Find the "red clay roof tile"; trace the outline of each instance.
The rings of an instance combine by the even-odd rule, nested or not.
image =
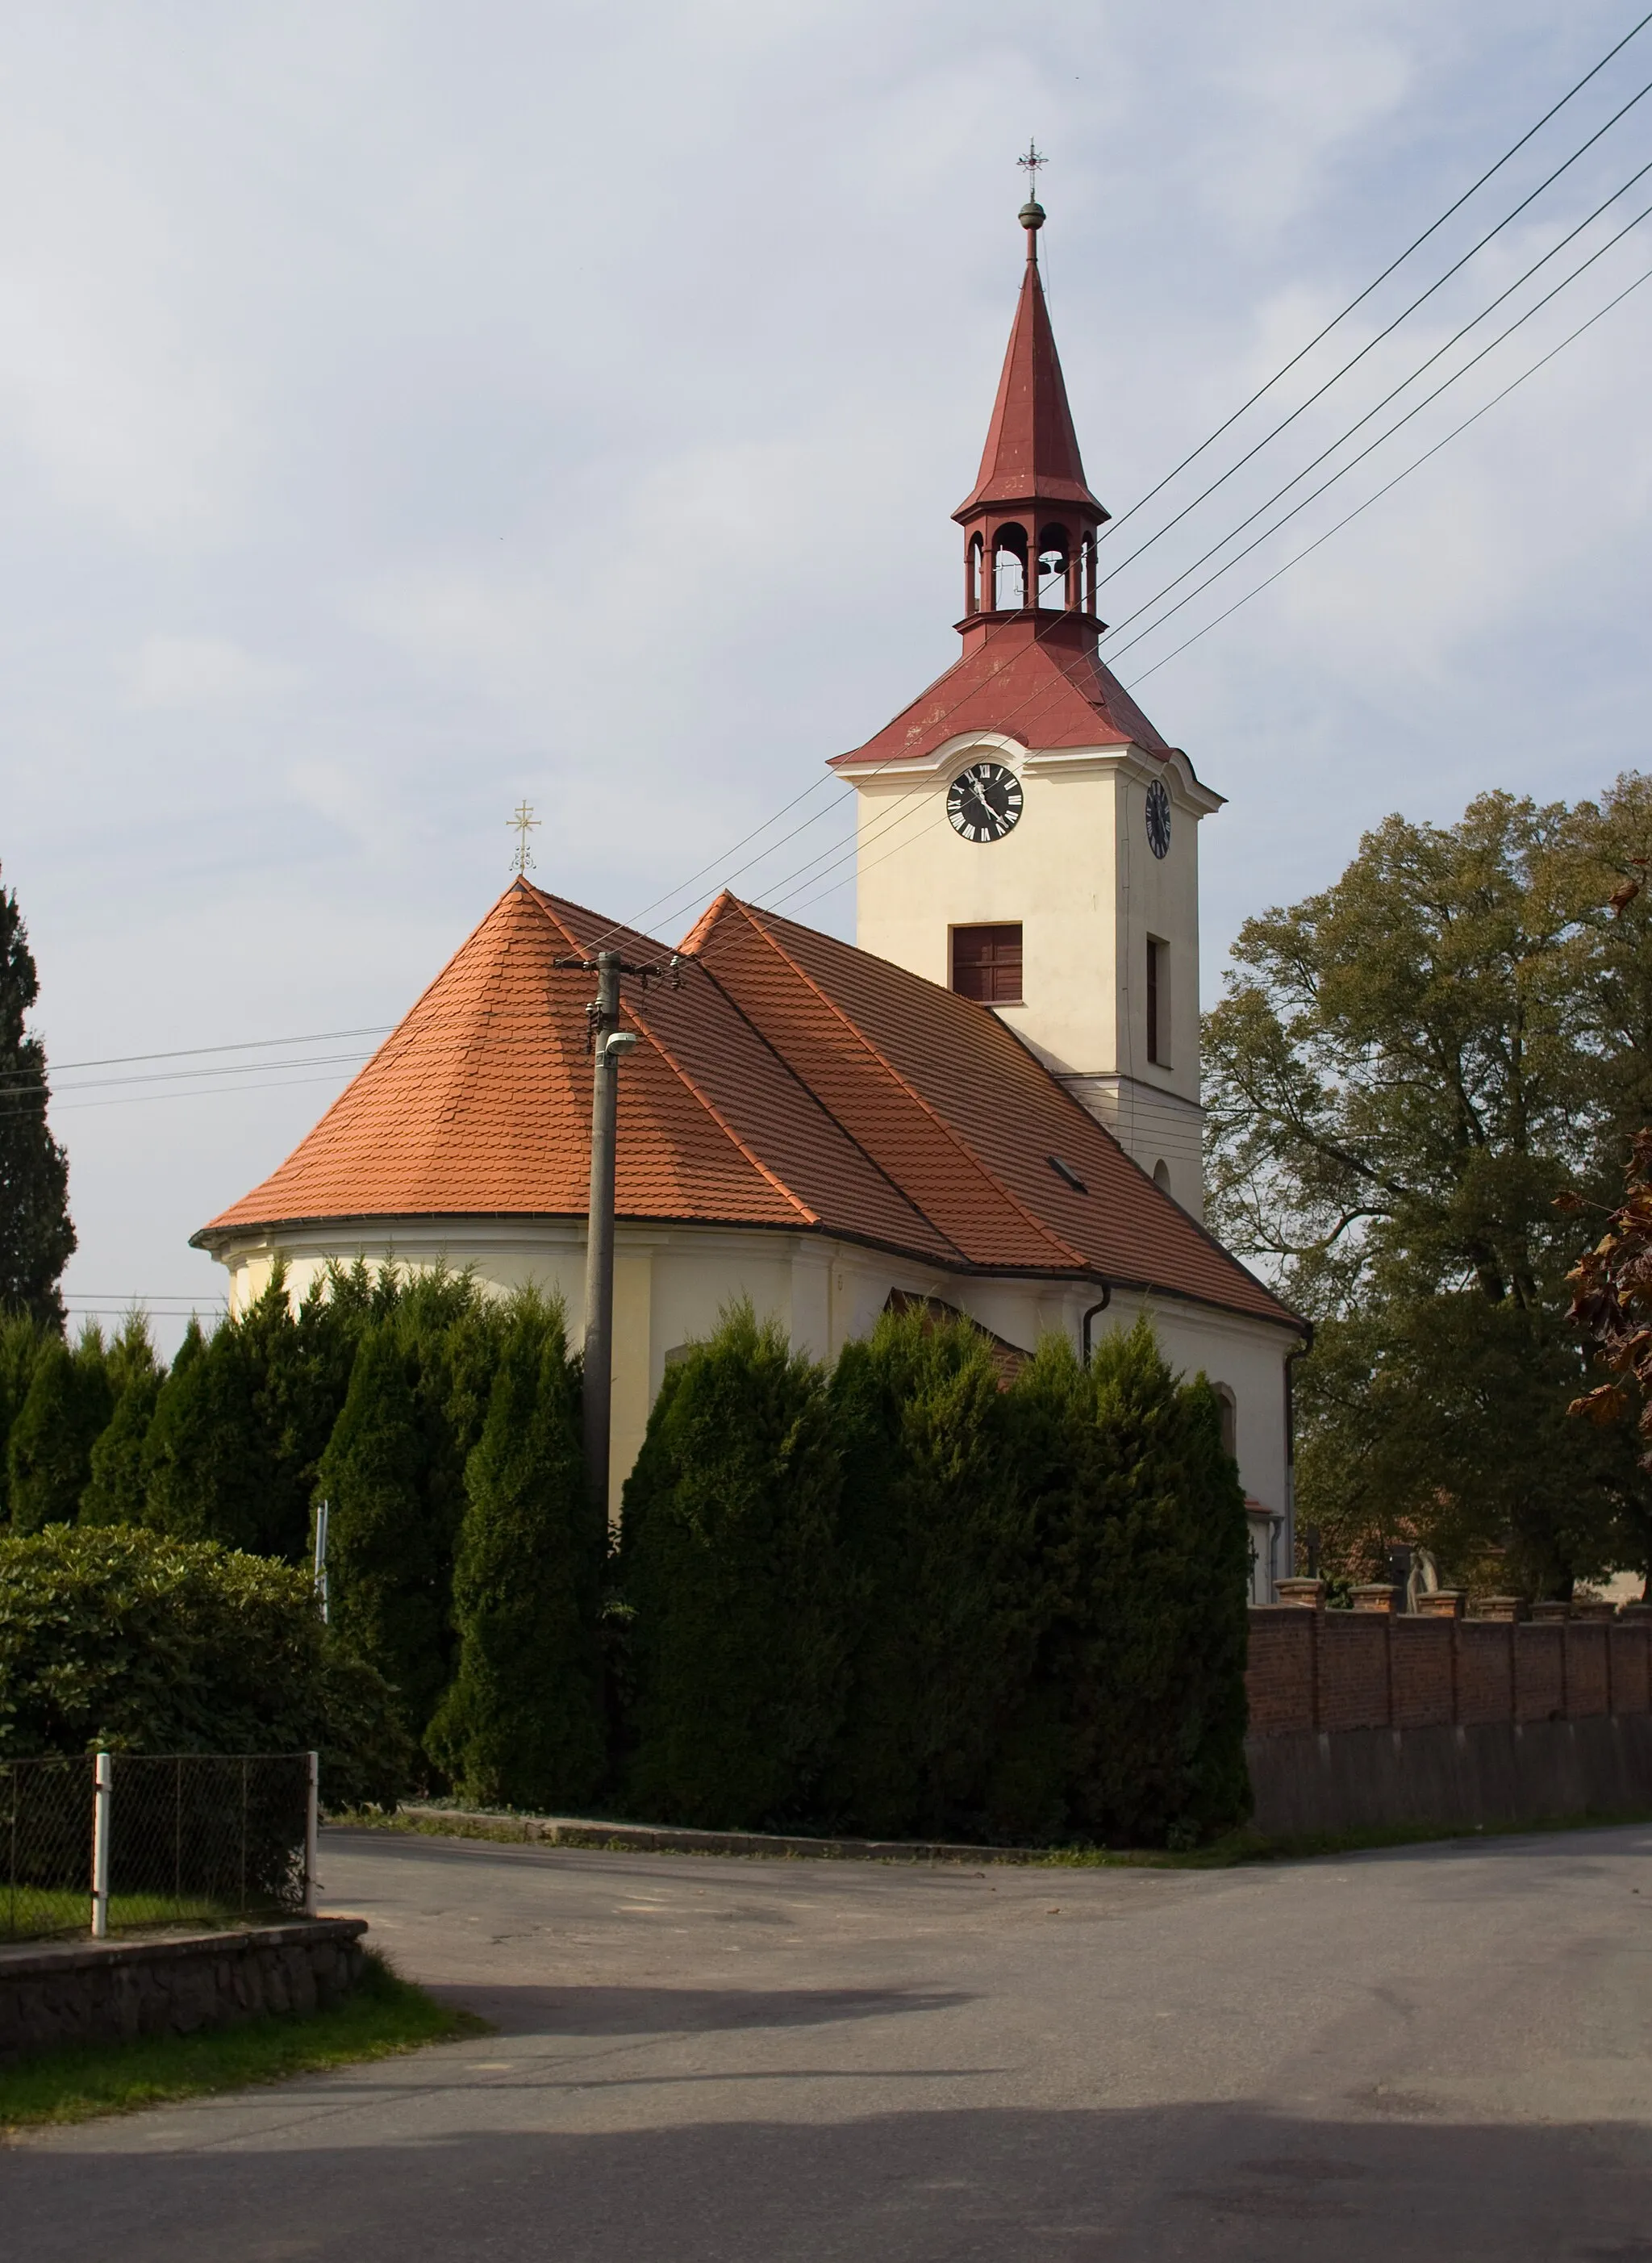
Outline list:
[[[1120,1278],[1290,1325],[1286,1310],[1159,1190],[992,1012],[864,952],[724,895],[696,926],[675,977],[623,982],[623,1019],[641,1038],[620,1075],[617,1206],[621,1218],[815,1230],[873,1245],[948,1270]],[[517,879],[300,1146],[268,1179],[202,1228],[196,1241],[328,1219],[494,1215],[582,1218],[588,1185],[590,1066],[584,1039],[591,975],[554,962],[604,944],[642,963],[666,958],[659,944]],[[1048,1166],[1058,1153],[1090,1189],[1080,1195]]]

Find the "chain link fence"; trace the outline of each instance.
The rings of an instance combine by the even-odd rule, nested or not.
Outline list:
[[[314,1755],[88,1755],[0,1762],[0,1940],[21,1940],[171,1926],[206,1927],[300,1914],[311,1905],[316,1810]]]
[[[0,1762],[0,1860],[5,1864],[0,1891],[0,1938],[17,1940],[86,1932],[90,1928],[94,1824],[94,1759],[90,1755]]]

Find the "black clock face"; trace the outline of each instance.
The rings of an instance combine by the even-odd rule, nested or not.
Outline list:
[[[1168,792],[1162,782],[1156,780],[1149,786],[1146,802],[1146,828],[1149,844],[1155,857],[1162,860],[1167,854],[1171,844],[1172,809]]]
[[[978,843],[1001,840],[1017,823],[1022,813],[1022,789],[1013,771],[997,763],[981,762],[965,769],[951,784],[946,808],[950,824],[962,837]]]

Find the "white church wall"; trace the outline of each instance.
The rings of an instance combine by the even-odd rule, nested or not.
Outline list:
[[[1078,1348],[1083,1312],[1100,1293],[1091,1287],[1032,1278],[962,1276],[824,1237],[767,1230],[620,1225],[616,1240],[611,1515],[617,1516],[623,1484],[636,1458],[668,1360],[688,1344],[711,1333],[730,1304],[748,1297],[760,1318],[776,1320],[796,1348],[828,1361],[851,1339],[869,1334],[893,1290],[954,1305],[1008,1342],[1032,1351],[1043,1334],[1061,1332]],[[1277,1529],[1276,1569],[1288,1570],[1290,1491],[1286,1434],[1285,1358],[1297,1340],[1284,1330],[1207,1307],[1120,1288],[1092,1325],[1093,1341],[1148,1313],[1172,1365],[1188,1375],[1201,1371],[1232,1392],[1241,1481],[1262,1512],[1258,1535]],[[472,1269],[483,1286],[501,1296],[526,1283],[562,1297],[574,1341],[582,1328],[584,1243],[582,1222],[500,1219],[406,1220],[313,1228],[282,1237],[294,1306],[330,1261]],[[268,1284],[277,1252],[264,1237],[249,1237],[223,1248],[233,1313],[244,1311]]]

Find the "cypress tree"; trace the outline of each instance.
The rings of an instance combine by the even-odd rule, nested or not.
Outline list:
[[[834,1428],[845,1448],[843,1535],[848,1564],[845,1600],[856,1626],[846,1717],[826,1797],[835,1817],[874,1835],[1035,1833],[1060,1818],[1059,1764],[1018,1722],[1019,1703],[1033,1659],[1040,1609],[1028,1507],[1018,1484],[998,1372],[985,1335],[967,1322],[886,1313],[869,1339],[844,1347],[831,1386]]]
[[[635,1688],[628,1791],[635,1808],[664,1819],[733,1826],[783,1822],[809,1811],[841,1712],[846,1639],[836,1541],[841,1472],[823,1373],[742,1304],[676,1368],[654,1407],[642,1455],[624,1491],[624,1576],[627,1601],[635,1608]]]
[[[458,1650],[457,1674],[438,1712],[429,1741],[434,1754],[471,1796],[490,1804],[552,1810],[588,1800],[604,1779],[605,1742],[598,1636],[605,1522],[589,1499],[583,1463],[578,1368],[568,1357],[562,1311],[523,1300],[513,1313],[502,1344],[483,1432],[466,1468],[468,1499],[452,1586]]]
[[[93,1446],[90,1459],[90,1480],[82,1496],[79,1522],[87,1526],[140,1524],[144,1521],[146,1500],[145,1446],[163,1379],[143,1315],[129,1315],[109,1354],[109,1375],[115,1402],[111,1420]]]
[[[145,1524],[183,1540],[215,1540],[230,1548],[258,1552],[266,1528],[268,1471],[262,1428],[254,1402],[254,1381],[240,1333],[227,1319],[206,1340],[193,1321],[159,1395],[142,1451]]]
[[[455,1274],[440,1265],[407,1283],[395,1307],[395,1325],[408,1363],[422,1442],[425,1519],[434,1555],[434,1575],[443,1607],[443,1684],[456,1670],[458,1644],[452,1598],[455,1558],[467,1508],[466,1466],[483,1433],[507,1327],[507,1305],[481,1293],[469,1272]]]
[[[60,1340],[57,1329],[41,1324],[27,1312],[0,1312],[0,1528],[11,1522],[11,1514],[7,1450],[11,1429],[27,1396],[35,1365],[47,1343]]]
[[[355,1356],[348,1394],[319,1469],[318,1494],[329,1503],[328,1571],[332,1620],[342,1638],[380,1672],[394,1688],[406,1727],[415,1740],[423,1738],[445,1681],[444,1601],[440,1584],[440,1558],[427,1516],[425,1454],[415,1399],[393,1318],[370,1327]]]
[[[350,1304],[335,1306],[321,1279],[313,1283],[295,1315],[291,1305],[285,1265],[278,1259],[266,1289],[235,1324],[249,1378],[252,1413],[264,1477],[256,1542],[257,1551],[298,1563],[307,1555],[311,1504],[321,1460],[346,1398],[354,1357],[366,1322]]]
[[[1055,1594],[1039,1674],[1064,1729],[1069,1826],[1106,1842],[1187,1844],[1243,1817],[1248,1797],[1243,1757],[1247,1532],[1236,1464],[1222,1447],[1219,1406],[1206,1383],[1179,1384],[1146,1319],[1102,1339],[1086,1373],[1064,1341],[1045,1344],[1014,1392],[1028,1485],[1036,1493]]]
[[[47,1118],[49,1094],[44,1046],[25,1032],[25,1018],[40,994],[38,976],[15,892],[0,887],[0,1089],[6,1095],[0,1115],[0,1307],[19,1310],[61,1330],[65,1314],[58,1282],[77,1243],[67,1202],[68,1164],[65,1152],[50,1133]]]
[[[91,1449],[109,1421],[112,1404],[106,1352],[99,1330],[89,1327],[73,1351],[59,1337],[49,1340],[36,1363],[28,1392],[8,1440],[9,1488],[15,1532],[36,1533],[50,1523],[75,1523],[90,1476]]]

